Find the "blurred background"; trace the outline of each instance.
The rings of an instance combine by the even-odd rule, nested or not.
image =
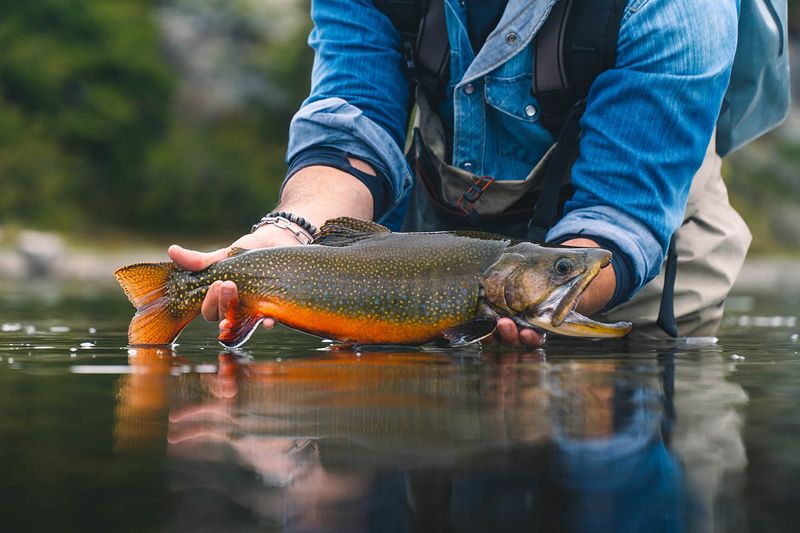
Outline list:
[[[206,248],[223,244],[240,235],[274,205],[285,168],[283,159],[289,120],[308,91],[312,54],[305,41],[310,25],[307,0],[37,0],[19,2],[0,1],[0,234],[0,277],[47,275],[70,263],[73,275],[110,277],[112,267],[86,258],[106,257],[117,266],[123,259],[112,254],[165,257],[164,246],[173,241]],[[795,109],[784,127],[727,158],[724,171],[733,201],[755,232],[752,256],[796,256],[800,248],[800,112]],[[800,41],[800,0],[790,0],[792,49],[797,52]],[[66,257],[84,257],[84,261],[58,261]]]

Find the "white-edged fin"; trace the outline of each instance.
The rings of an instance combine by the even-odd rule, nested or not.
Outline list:
[[[218,337],[218,341],[224,346],[228,348],[237,348],[244,344],[252,335],[256,329],[265,318],[263,315],[253,313],[245,308],[239,306],[238,300],[232,300],[229,304],[225,317],[228,326],[222,330]]]
[[[447,340],[450,347],[462,347],[479,341],[493,334],[496,329],[496,320],[490,319],[480,318],[467,323],[454,326],[443,331],[443,337]]]

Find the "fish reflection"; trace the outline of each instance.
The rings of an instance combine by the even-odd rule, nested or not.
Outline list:
[[[686,407],[686,426],[682,426],[680,402],[674,400],[674,390],[697,401],[691,379],[675,387],[675,359],[566,358],[546,360],[541,353],[483,355],[483,360],[422,352],[312,354],[283,361],[254,361],[229,352],[219,355],[215,373],[182,372],[186,362],[176,355],[139,350],[130,360],[135,371],[121,380],[116,443],[120,451],[166,445],[175,504],[170,527],[212,529],[256,522],[289,531],[483,531],[506,530],[583,531],[701,531],[713,521],[714,494],[725,471],[743,467],[743,462],[717,460],[716,485],[691,479],[681,464],[703,459],[726,439],[733,448],[742,443],[737,424],[729,423],[703,446],[693,435],[715,420],[736,415],[731,405],[743,401],[721,372],[709,372],[695,384],[705,391],[724,388],[726,396],[716,408],[707,396],[702,416],[694,404]],[[669,443],[680,449],[680,461]]]

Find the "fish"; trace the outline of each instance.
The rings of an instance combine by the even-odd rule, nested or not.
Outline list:
[[[629,322],[600,323],[574,311],[585,288],[610,261],[611,253],[605,249],[546,246],[481,232],[394,232],[377,223],[344,217],[326,221],[309,245],[231,251],[228,257],[199,272],[187,271],[170,262],[133,264],[116,270],[115,276],[136,311],[128,330],[129,345],[169,345],[200,312],[203,300],[213,282],[227,279],[236,283],[239,297],[229,305],[218,340],[224,347],[237,348],[246,342],[261,322],[268,316],[289,327],[346,345],[420,345],[435,341],[455,348],[481,341],[495,332],[497,318],[510,317],[519,326],[568,336],[602,338],[623,337],[633,328]]]

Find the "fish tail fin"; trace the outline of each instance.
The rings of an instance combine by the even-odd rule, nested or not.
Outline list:
[[[180,269],[173,263],[139,263],[118,269],[114,275],[129,299],[137,311],[129,325],[128,338],[129,345],[162,345],[171,344],[185,327],[192,320],[200,313],[201,299],[197,300],[190,298],[179,300],[177,296],[171,295],[169,290],[185,272]]]

